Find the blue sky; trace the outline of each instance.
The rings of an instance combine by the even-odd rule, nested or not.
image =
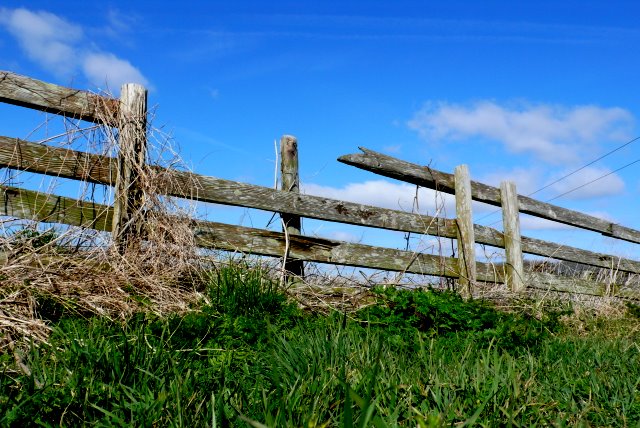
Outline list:
[[[473,179],[495,185],[505,179],[515,180],[520,194],[528,194],[640,135],[638,123],[640,116],[640,28],[637,23],[640,7],[637,2],[572,1],[554,2],[459,1],[445,2],[397,1],[294,2],[202,1],[181,4],[161,1],[53,2],[5,0],[0,7],[0,68],[55,83],[97,91],[108,88],[116,93],[123,82],[141,82],[149,88],[149,103],[156,107],[153,125],[174,138],[186,163],[198,173],[273,187],[275,158],[273,141],[286,133],[298,136],[303,187],[309,193],[410,211],[415,188],[337,163],[336,158],[363,146],[447,172],[464,163],[469,165]],[[590,213],[639,230],[640,162],[556,200],[555,204]],[[639,257],[635,247],[548,222],[522,218],[523,234],[599,251]],[[534,195],[545,201],[640,158],[640,140]],[[305,222],[305,233],[403,247],[402,235],[318,222]],[[2,135],[27,137],[45,115],[10,106],[0,106]],[[208,207],[209,219],[264,227],[269,216],[240,209]],[[430,191],[420,191],[420,210],[454,216],[450,198],[436,198]],[[476,219],[483,224],[501,228],[500,217],[493,209],[476,205]],[[418,243],[425,249],[433,245],[429,240]]]

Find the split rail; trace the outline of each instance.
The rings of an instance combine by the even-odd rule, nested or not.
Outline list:
[[[640,288],[601,283],[586,279],[564,277],[547,273],[524,271],[523,253],[602,268],[633,275],[640,274],[640,262],[527,237],[520,235],[519,212],[589,230],[634,243],[640,243],[640,232],[601,219],[518,195],[513,183],[505,182],[498,188],[471,181],[467,167],[462,165],[451,175],[366,149],[361,153],[342,156],[339,161],[380,175],[456,195],[456,219],[450,219],[395,210],[299,193],[297,138],[286,135],[281,138],[281,190],[182,171],[146,165],[147,92],[141,85],[125,84],[118,99],[54,85],[9,72],[0,72],[0,102],[11,104],[118,128],[119,148],[117,157],[104,156],[0,136],[0,167],[106,185],[114,187],[114,205],[108,206],[4,185],[1,215],[37,221],[84,227],[111,233],[115,249],[125,254],[129,245],[144,236],[143,187],[139,181],[149,168],[170,179],[155,184],[160,194],[203,202],[247,207],[280,213],[284,230],[280,232],[193,219],[190,226],[200,247],[286,258],[286,268],[292,276],[304,276],[304,261],[343,265],[453,278],[457,279],[462,294],[471,294],[479,282],[505,282],[514,292],[529,287],[596,295],[612,295],[640,300]],[[455,239],[458,244],[458,257],[454,258],[307,236],[300,234],[301,217]],[[471,208],[473,200],[502,207],[504,232],[473,223]],[[506,249],[506,264],[498,265],[476,261],[476,243]]]

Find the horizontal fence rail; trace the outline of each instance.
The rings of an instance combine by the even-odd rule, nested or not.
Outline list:
[[[91,202],[80,201],[76,199],[12,187],[3,187],[2,206],[0,210],[0,215],[32,220],[40,222],[58,223],[104,231],[110,231],[112,226],[113,211],[112,207]]]
[[[118,99],[101,96],[85,91],[63,87],[5,71],[0,71],[0,102],[6,103],[46,112],[84,120],[91,122],[113,125],[116,119],[119,105]]]
[[[408,273],[459,278],[458,259],[419,253],[298,235],[287,237],[284,233],[206,221],[193,220],[190,224],[198,245],[207,248],[248,253],[281,258],[288,246],[290,257],[306,261],[386,270]],[[112,207],[99,204],[90,204],[70,198],[11,188],[6,189],[2,215],[18,215],[22,218],[86,227],[102,231],[110,231],[113,214]],[[640,290],[623,287],[618,287],[577,278],[563,278],[548,273],[526,272],[524,280],[530,288],[564,292],[570,292],[598,296],[612,295],[633,299],[640,299]],[[477,280],[485,282],[504,282],[504,273],[502,267],[484,263],[477,263]]]
[[[361,147],[362,153],[343,155],[337,161],[384,176],[420,186],[452,194],[456,193],[453,175],[398,159]],[[640,231],[628,228],[602,219],[519,195],[519,212],[597,232],[607,236],[635,243],[640,243]],[[472,200],[496,206],[501,206],[500,189],[482,183],[471,181]]]
[[[298,215],[305,217],[342,223],[456,239],[457,231],[455,220],[410,213],[315,196],[290,193],[266,187],[242,183],[181,171],[171,170],[155,167],[159,177],[157,185],[160,191],[168,195],[200,201],[252,208]],[[109,157],[43,145],[18,139],[0,136],[0,166],[20,170],[101,184],[111,185],[115,184],[116,159]],[[522,252],[604,268],[614,268],[624,272],[640,273],[640,262],[556,244],[525,236],[521,237]],[[502,232],[485,226],[474,225],[475,242],[504,249],[504,238]]]
[[[142,223],[148,217],[141,208],[145,191],[192,200],[258,209],[280,213],[282,219],[299,219],[285,224],[283,233],[190,219],[190,226],[196,240],[201,247],[289,258],[299,267],[297,275],[303,275],[301,260],[455,278],[472,293],[475,282],[504,282],[514,291],[521,289],[523,284],[531,288],[640,299],[640,290],[576,278],[565,278],[547,273],[525,272],[513,262],[522,260],[521,252],[633,274],[640,274],[640,262],[520,236],[518,212],[567,224],[640,244],[640,232],[591,216],[518,195],[513,184],[503,183],[502,189],[471,181],[465,165],[457,168],[456,176],[393,158],[367,149],[361,149],[363,153],[341,156],[339,161],[377,174],[456,195],[457,205],[456,219],[441,218],[298,193],[297,140],[291,136],[283,136],[280,148],[290,156],[281,168],[283,189],[279,190],[145,164],[146,150],[146,90],[139,85],[123,85],[120,100],[55,85],[12,73],[0,71],[0,101],[33,109],[117,127],[119,151],[115,158],[48,146],[18,139],[0,136],[0,167],[112,186],[116,187],[114,207],[10,187],[3,187],[4,203],[0,215],[69,225],[109,232],[121,255],[127,251],[128,241],[144,238]],[[459,256],[454,258],[305,236],[300,234],[297,222],[301,217],[454,239],[458,240]],[[507,236],[495,229],[473,224],[470,201],[474,200],[502,207],[504,198],[509,201],[503,209],[503,220]],[[506,248],[511,260],[509,266],[475,262],[474,243]],[[144,174],[151,174],[151,187],[147,188],[138,179]]]

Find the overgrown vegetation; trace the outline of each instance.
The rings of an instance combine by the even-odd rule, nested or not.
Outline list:
[[[17,356],[24,368],[9,353],[2,355],[0,383],[0,426],[198,426],[311,427],[322,426],[365,427],[481,425],[490,426],[629,426],[640,421],[640,350],[636,343],[638,333],[627,326],[637,324],[637,308],[632,307],[630,317],[621,321],[592,321],[603,324],[589,334],[577,334],[560,320],[569,307],[540,311],[535,316],[494,310],[489,304],[477,301],[464,301],[454,294],[432,290],[375,289],[377,303],[354,313],[334,313],[328,316],[302,312],[266,275],[250,266],[234,265],[211,273],[204,298],[186,314],[166,316],[139,313],[121,323],[99,317],[82,318],[71,312],[57,311],[48,345],[34,345]]]

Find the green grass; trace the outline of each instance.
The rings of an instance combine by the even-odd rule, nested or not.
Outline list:
[[[24,357],[32,372],[30,377],[14,369],[12,356],[3,355],[0,382],[0,426],[238,426],[299,427],[332,426],[348,427],[441,426],[635,426],[640,420],[640,351],[634,335],[623,330],[622,324],[598,320],[599,327],[585,337],[573,333],[558,321],[564,311],[547,311],[540,317],[498,312],[485,303],[465,302],[453,294],[430,291],[378,290],[378,304],[348,316],[336,313],[328,317],[301,313],[259,270],[236,266],[213,274],[206,301],[186,315],[163,319],[141,314],[120,325],[98,318],[85,319],[63,316],[56,320],[50,346],[33,347]]]

